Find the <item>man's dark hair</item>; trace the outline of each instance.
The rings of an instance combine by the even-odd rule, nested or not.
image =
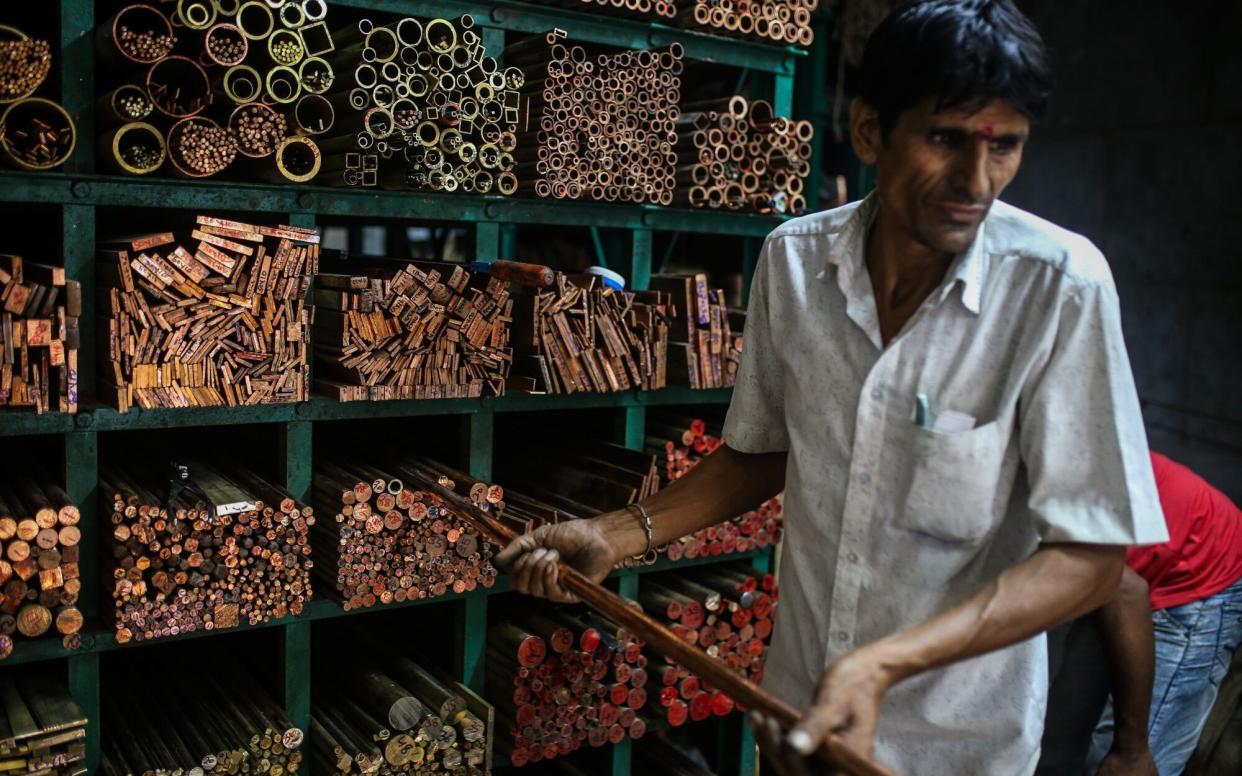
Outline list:
[[[1051,78],[1043,41],[1033,23],[1014,6],[1012,0],[917,0],[894,11],[874,31],[866,44],[861,69],[860,99],[878,112],[882,133],[888,134],[904,111],[929,98],[935,100],[936,111],[946,108],[981,109],[994,99],[1003,100],[1032,120],[1042,117],[1051,88]]]

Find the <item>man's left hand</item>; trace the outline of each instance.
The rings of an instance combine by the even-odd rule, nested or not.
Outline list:
[[[783,735],[774,721],[762,714],[751,715],[757,739],[765,754],[783,776],[801,776],[808,774],[829,772],[824,766],[811,758],[829,734],[835,735],[856,752],[868,756],[872,753],[879,710],[885,693],[894,680],[879,658],[875,648],[864,647],[840,657],[824,672],[817,689],[815,702],[802,719],[787,735]]]
[[[1102,762],[1097,772],[1097,776],[1158,776],[1158,770],[1150,751],[1146,746],[1135,750],[1124,750],[1114,747]]]

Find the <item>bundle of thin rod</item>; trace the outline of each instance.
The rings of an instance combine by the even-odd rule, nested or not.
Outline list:
[[[404,399],[461,398],[503,394],[512,358],[508,345],[512,303],[506,283],[494,277],[472,274],[459,264],[334,257],[323,256],[314,294],[316,309],[317,391],[341,401]]]
[[[515,296],[514,335],[516,350],[514,372],[523,382],[510,381],[514,389],[545,393],[612,392],[631,389],[654,390],[665,387],[669,328],[662,309],[667,300],[657,292],[624,292],[605,285],[598,276],[556,274],[553,287]]]
[[[576,10],[640,19],[674,19],[677,15],[676,0],[535,0],[541,4]]]
[[[760,506],[726,522],[701,530],[670,543],[659,550],[671,560],[751,551],[778,544],[783,534],[782,501],[778,496],[767,500]],[[680,478],[723,443],[718,426],[712,428],[701,418],[687,418],[674,411],[653,409],[647,417],[645,450],[663,459],[663,475],[666,483]]]
[[[37,638],[53,630],[60,635],[66,647],[77,647],[83,617],[77,606],[81,590],[79,509],[46,472],[35,464],[6,472],[6,481],[0,484],[0,581],[4,593],[0,601],[0,660],[13,653],[15,633],[28,638]]]
[[[456,776],[480,776],[491,771],[492,709],[483,699],[424,659],[410,654],[406,646],[397,651],[365,631],[350,633],[351,646],[360,656],[343,666],[337,661],[325,667],[323,686],[329,689],[315,694],[312,707],[310,769],[315,774],[373,774],[382,775],[447,773]]]
[[[31,95],[45,80],[50,70],[51,62],[50,44],[47,40],[29,38],[23,32],[0,24],[0,34],[9,39],[0,40],[0,103],[12,102]]]
[[[244,660],[234,659],[221,664],[217,653],[203,654],[191,663],[162,654],[144,655],[144,660],[114,667],[109,673],[114,685],[105,687],[102,693],[104,719],[100,776],[129,776],[133,774],[249,773],[296,774],[303,760],[303,731],[290,721],[287,714],[265,691],[259,678],[246,669]],[[187,664],[198,667],[187,671]]]
[[[631,603],[564,563],[559,563],[558,581],[564,590],[578,598],[600,616],[618,624],[657,652],[687,667],[728,695],[738,704],[767,713],[781,726],[792,727],[802,715],[792,706],[737,674],[727,664],[688,644],[660,622],[633,607]],[[487,540],[503,545],[517,539],[518,533],[467,498],[435,482],[429,490],[442,497],[457,514],[473,524]],[[828,734],[817,753],[831,766],[857,776],[893,776],[890,770],[845,745],[836,734]]]
[[[112,525],[111,542],[103,554],[105,582],[115,602],[115,637],[118,643],[142,641],[196,631],[229,628],[244,623],[253,625],[300,612],[311,597],[309,532],[315,521],[312,509],[244,467],[217,468],[201,462],[183,462],[166,469],[131,460],[120,466],[106,465],[101,468],[100,492]]]
[[[0,696],[5,700],[0,709],[0,727],[4,732],[0,742],[0,772],[8,774],[38,774],[42,776],[76,776],[87,773],[84,763],[85,757],[86,715],[61,681],[55,680],[40,671],[25,670],[21,674],[0,679]]]
[[[558,199],[591,199],[612,202],[669,204],[673,201],[676,131],[683,49],[679,43],[657,51],[627,51],[589,56],[583,47],[567,45],[558,30],[543,36],[534,36],[505,49],[505,62],[522,67],[528,78],[528,123],[519,139],[525,144],[518,155],[519,192]]]
[[[167,158],[172,174],[196,178],[214,176],[228,169],[244,176],[276,182],[304,182],[314,179],[320,164],[320,152],[312,136],[330,130],[335,115],[324,96],[331,89],[335,72],[326,57],[335,47],[325,20],[326,0],[291,0],[283,3],[255,0],[182,0],[166,10],[151,4],[128,4],[97,28],[97,46],[106,70],[119,74],[115,89],[98,102],[101,160],[115,171],[144,175],[159,169]]]
[[[809,173],[813,128],[810,122],[774,116],[771,104],[762,100],[749,102],[741,95],[685,105],[680,120],[684,128],[692,131],[681,135],[678,145],[678,203],[704,208],[740,210],[797,215],[805,211],[804,182]]]
[[[512,608],[501,618],[494,618],[488,632],[487,675],[488,697],[495,701],[497,721],[500,728],[497,745],[515,767],[567,755],[585,745],[597,747],[643,737],[647,724],[638,713],[647,705],[647,663],[642,640],[621,625],[607,618],[578,609],[535,604]]]
[[[709,289],[707,274],[659,274],[651,277],[651,287],[671,295],[669,345],[669,383],[699,389],[729,387],[733,385],[741,356],[745,311],[728,309],[724,289]]]
[[[819,0],[694,0],[693,4],[684,5],[678,10],[677,23],[682,26],[709,30],[714,33],[793,45],[810,46],[815,39],[811,23],[811,14],[819,6]]]
[[[487,54],[472,15],[451,19],[436,18],[424,22],[408,17],[382,27],[365,18],[356,25],[337,32],[337,67],[353,71],[348,88],[330,97],[338,113],[337,134],[323,146],[335,156],[323,171],[332,185],[378,186],[449,192],[455,191],[510,194],[517,190],[513,155],[523,73],[515,68],[501,69],[494,57]]]
[[[63,268],[26,261],[15,255],[0,255],[0,402],[0,407],[34,407],[37,413],[53,410],[75,414],[78,407],[78,357],[80,345],[81,287],[78,281],[67,279]]]
[[[481,539],[477,529],[458,515],[429,486],[439,483],[451,487],[459,477],[465,482],[466,476],[427,459],[393,456],[376,465],[358,461],[356,451],[348,457],[335,456],[315,462],[313,502],[322,513],[335,515],[335,524],[326,523],[311,535],[319,562],[315,565],[319,594],[340,603],[345,610],[466,592],[494,586],[497,571],[490,561],[495,548]],[[471,496],[483,503],[497,503],[503,499],[503,489],[472,482]]]
[[[96,271],[108,297],[107,360],[101,360],[101,389],[122,413],[135,403],[142,407],[233,406],[306,401],[308,394],[308,351],[312,308],[305,304],[306,292],[318,262],[318,231],[296,227],[256,225],[199,215],[186,248],[171,232],[112,239],[101,243]]]
[[[767,650],[771,637],[778,593],[773,575],[758,573],[744,566],[731,565],[695,568],[645,579],[640,587],[639,600],[647,615],[664,622],[688,644],[697,646],[752,682],[761,683]],[[675,661],[664,659],[659,675],[662,689],[651,695],[649,708],[676,728],[688,721],[701,721],[713,716],[724,716],[739,708],[730,697]]]

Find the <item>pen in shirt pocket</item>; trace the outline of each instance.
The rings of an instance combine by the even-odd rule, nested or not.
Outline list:
[[[924,428],[930,428],[933,423],[932,416],[927,395],[921,393],[916,395],[915,414],[915,421],[918,426]]]

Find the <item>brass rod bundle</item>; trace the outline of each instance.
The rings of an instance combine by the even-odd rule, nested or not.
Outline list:
[[[101,136],[99,143],[99,159],[104,166],[115,171],[138,175],[149,174],[159,169],[165,161],[167,154],[167,148],[164,136],[155,126],[144,122],[129,122],[120,126]]]
[[[48,41],[29,38],[26,34],[17,29],[0,24],[0,103],[7,103],[30,96],[45,80],[50,70],[51,62],[50,46]]]

